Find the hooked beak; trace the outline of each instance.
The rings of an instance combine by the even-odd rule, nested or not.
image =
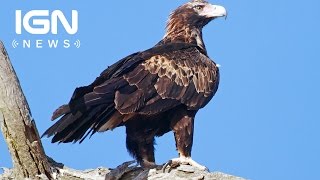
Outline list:
[[[206,17],[210,18],[223,17],[227,17],[227,13],[226,9],[222,6],[209,4],[210,5],[205,6],[203,11],[200,15],[206,16]]]

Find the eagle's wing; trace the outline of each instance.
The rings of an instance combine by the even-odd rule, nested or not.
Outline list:
[[[118,81],[124,81],[124,85],[116,90],[114,99],[115,107],[122,114],[136,113],[143,114],[156,114],[167,110],[173,108],[178,105],[184,104],[190,109],[199,109],[206,105],[217,90],[219,78],[218,75],[218,69],[212,61],[195,47],[191,47],[186,49],[173,51],[168,52],[152,56],[138,65],[131,71],[123,75]],[[108,89],[111,85],[108,83],[104,83],[94,88],[94,92],[100,94],[109,93]]]
[[[53,119],[63,116],[60,120],[46,131],[44,134],[49,136],[54,135],[53,142],[66,142],[83,140],[88,134],[115,128],[135,115],[139,114],[144,115],[155,115],[166,111],[180,105],[184,105],[189,109],[197,109],[201,108],[207,104],[217,90],[219,78],[218,73],[218,69],[213,62],[194,45],[182,43],[175,43],[155,47],[140,53],[133,54],[121,60],[107,69],[90,85],[76,89],[68,105],[63,105],[54,112]]]

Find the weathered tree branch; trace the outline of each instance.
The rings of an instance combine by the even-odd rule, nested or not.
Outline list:
[[[50,166],[44,152],[34,120],[32,120],[30,110],[28,104],[22,91],[17,77],[4,46],[0,40],[0,126],[4,137],[7,144],[13,161],[14,175],[16,179],[28,178],[35,179],[39,179],[39,176],[45,176],[50,179],[51,175]]]
[[[54,169],[57,171],[53,173],[54,179],[59,180],[161,180],[176,179],[199,180],[246,180],[242,178],[230,175],[219,172],[215,172],[211,173],[207,171],[204,171],[192,166],[188,165],[182,165],[170,170],[166,169],[164,173],[163,170],[151,169],[149,170],[138,167],[131,162],[125,162],[114,169],[110,169],[101,167],[94,169],[83,170],[81,171],[70,168],[63,166],[58,166]],[[0,179],[8,180],[12,179],[12,170],[8,169],[4,169],[5,172],[2,176],[0,173]]]

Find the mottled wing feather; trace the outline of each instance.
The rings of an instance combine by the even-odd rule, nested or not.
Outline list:
[[[142,114],[156,114],[175,107],[182,104],[186,105],[190,109],[199,109],[206,105],[216,91],[215,87],[218,81],[217,76],[218,70],[214,63],[206,56],[200,53],[197,48],[192,47],[183,51],[174,51],[160,55],[156,55],[152,56],[127,74],[123,75],[123,79],[127,82],[130,87],[136,87],[135,91],[128,93],[120,87],[116,93],[115,100],[116,109],[123,114],[137,113]],[[121,93],[120,91],[126,92],[127,93]],[[122,88],[129,88],[125,86]]]
[[[161,55],[154,56],[147,60],[142,64],[150,73],[158,75],[158,79],[154,86],[158,94],[164,99],[175,99],[186,105],[191,109],[199,109],[206,105],[217,90],[218,78],[218,69],[214,63],[206,56],[199,52],[197,48],[190,48],[183,51],[175,51]]]

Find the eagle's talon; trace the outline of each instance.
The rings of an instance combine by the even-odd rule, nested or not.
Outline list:
[[[168,162],[164,164],[162,168],[162,172],[165,173],[165,169],[169,166],[170,162],[171,164],[172,162],[170,159]]]
[[[169,167],[168,172],[169,174],[172,169],[177,167],[181,165],[180,164],[178,161],[173,160],[169,160],[168,162],[163,165],[162,170],[164,174],[167,167]]]
[[[174,168],[179,167],[177,166],[184,165],[189,164],[189,165],[197,168],[203,171],[208,171],[210,170],[206,167],[202,165],[201,165],[195,161],[193,160],[189,157],[178,157],[180,158],[175,158],[170,160],[163,166],[162,171],[165,172],[165,170],[169,165],[169,169],[168,172],[169,172]]]

